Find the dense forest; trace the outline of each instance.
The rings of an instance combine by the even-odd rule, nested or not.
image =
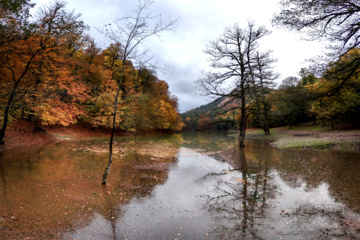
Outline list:
[[[104,49],[99,48],[94,40],[85,33],[88,27],[77,14],[66,10],[66,2],[56,1],[42,7],[35,17],[30,15],[30,9],[35,6],[28,0],[20,1],[1,1],[0,24],[0,74],[1,78],[0,99],[0,110],[1,118],[0,141],[3,142],[6,129],[12,119],[23,119],[31,122],[39,127],[46,125],[58,125],[67,126],[71,124],[85,124],[100,128],[111,128],[115,117],[116,129],[122,131],[181,130],[183,124],[177,111],[178,105],[177,98],[170,93],[166,82],[157,78],[155,69],[143,65],[136,64],[129,58],[124,58],[125,53],[123,45],[116,41],[110,44]],[[116,107],[114,104],[116,98]]]

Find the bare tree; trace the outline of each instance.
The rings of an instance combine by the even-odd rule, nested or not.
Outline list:
[[[205,94],[229,98],[229,103],[240,99],[240,104],[236,108],[240,109],[241,115],[240,121],[239,146],[244,147],[244,142],[246,130],[246,122],[249,112],[248,103],[253,100],[251,92],[255,82],[255,75],[258,63],[256,59],[258,50],[258,40],[270,33],[263,27],[256,28],[253,23],[249,22],[246,29],[241,29],[238,23],[225,29],[224,33],[216,40],[207,45],[205,51],[210,57],[209,61],[212,68],[215,72],[209,71],[205,77],[198,80],[198,84]]]
[[[346,52],[350,49],[356,48],[360,45],[359,32],[360,29],[359,24],[360,6],[359,1],[349,0],[309,0],[305,1],[301,0],[282,0],[281,3],[282,8],[280,13],[276,14],[273,19],[273,23],[297,30],[305,30],[312,39],[325,38],[330,40],[339,44],[340,50]]]
[[[265,135],[270,135],[270,126],[269,113],[271,110],[271,105],[269,101],[266,96],[271,90],[271,89],[275,87],[275,83],[274,81],[278,78],[278,74],[275,74],[272,69],[272,64],[277,61],[270,56],[271,52],[272,51],[268,51],[263,53],[257,52],[255,56],[255,64],[253,68],[255,68],[252,77],[254,82],[253,85],[253,98],[255,98],[254,103],[255,101],[255,107],[254,111],[258,118],[259,122],[261,126],[264,131]]]
[[[328,54],[329,58],[325,58],[326,62],[316,60],[313,71],[321,75],[329,68],[329,62],[336,62],[351,50],[360,47],[360,4],[358,0],[281,0],[281,12],[274,15],[273,20],[274,24],[286,27],[292,30],[305,31],[310,40],[319,39],[329,40],[331,44]],[[338,85],[324,94],[328,96],[332,95],[338,92],[351,77],[359,74],[360,64],[360,59],[359,56],[335,71],[330,72],[325,72],[326,78],[332,81],[339,81]],[[342,77],[339,79],[339,74]]]
[[[152,4],[152,0],[139,0],[137,8],[132,16],[116,19],[114,23],[105,25],[103,29],[99,29],[99,31],[118,47],[119,56],[122,62],[119,70],[120,74],[118,79],[116,79],[118,86],[117,92],[115,98],[114,106],[112,130],[109,145],[109,161],[102,178],[102,184],[106,184],[107,177],[111,168],[112,158],[112,152],[113,140],[116,129],[116,120],[119,100],[121,97],[121,91],[124,80],[124,71],[128,61],[137,62],[142,62],[142,65],[149,60],[148,55],[148,50],[141,49],[141,45],[149,38],[154,36],[158,36],[161,32],[173,30],[176,26],[178,20],[173,20],[163,21],[160,15],[155,16],[146,13],[146,9]]]

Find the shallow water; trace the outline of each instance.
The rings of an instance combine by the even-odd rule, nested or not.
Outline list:
[[[101,185],[101,176],[107,162],[107,154],[101,150],[107,146],[107,139],[63,142],[43,147],[4,152],[0,159],[0,238],[5,239],[225,239],[355,239],[360,237],[360,154],[356,153],[325,150],[275,150],[264,141],[248,141],[245,150],[239,150],[235,139],[228,137],[223,133],[185,133],[173,135],[141,138],[139,142],[151,142],[157,152],[172,150],[170,154],[155,154],[151,149],[135,151],[137,144],[133,150],[116,152],[106,188]],[[132,141],[132,138],[121,138],[116,141],[120,149],[124,142]]]

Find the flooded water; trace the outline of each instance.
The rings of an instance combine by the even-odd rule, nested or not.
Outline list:
[[[39,148],[4,151],[0,157],[0,239],[277,239],[360,239],[360,154],[353,152],[322,150],[276,150],[263,141],[248,141],[245,150],[238,149],[236,140],[223,133],[184,133],[165,136],[145,137],[134,143],[132,138],[120,138],[116,140],[114,159],[107,186],[101,186],[101,177],[107,162],[107,139],[62,142]]]

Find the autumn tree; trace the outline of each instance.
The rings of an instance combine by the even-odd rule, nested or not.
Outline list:
[[[354,49],[345,55],[337,62],[332,63],[323,76],[317,81],[312,84],[307,85],[307,88],[313,93],[321,97],[316,101],[313,102],[311,111],[319,117],[325,125],[325,120],[330,121],[333,130],[336,122],[340,120],[346,120],[355,123],[356,128],[357,127],[360,114],[360,77],[359,73],[353,74],[351,78],[344,83],[342,81],[346,73],[341,74],[337,69],[341,68],[349,62],[353,61],[354,58],[359,58],[360,54],[360,49]],[[342,83],[342,87],[339,91],[331,95],[325,95],[331,89],[338,88]]]
[[[112,161],[112,150],[113,140],[116,129],[116,121],[118,109],[118,104],[121,99],[123,86],[125,78],[125,70],[129,61],[136,62],[146,61],[147,51],[140,48],[144,41],[151,37],[156,36],[165,31],[173,30],[176,24],[176,20],[170,20],[165,22],[161,19],[161,15],[155,16],[146,13],[147,9],[153,1],[147,0],[139,0],[137,8],[133,16],[121,18],[115,20],[114,24],[105,25],[103,29],[99,31],[110,40],[118,49],[118,54],[121,64],[119,67],[119,74],[115,80],[117,84],[117,89],[115,99],[113,106],[113,119],[112,130],[109,145],[109,160],[102,179],[102,184],[106,184],[106,180],[109,173]]]
[[[30,15],[30,9],[36,4],[31,4],[29,0],[21,0],[15,1],[1,0],[0,3],[0,46],[7,44],[14,41],[18,41],[19,39],[23,39],[29,36],[36,25],[29,21]],[[3,51],[4,49],[0,49]]]
[[[49,81],[45,78],[41,78],[39,73],[42,73],[44,67],[52,67],[58,55],[64,51],[64,47],[68,47],[68,39],[75,34],[80,35],[86,27],[83,22],[79,20],[80,15],[65,11],[65,3],[60,1],[56,1],[49,5],[43,7],[37,18],[31,23],[27,22],[23,23],[27,26],[31,25],[31,28],[25,27],[26,31],[21,25],[23,22],[14,20],[20,26],[9,31],[11,36],[15,30],[20,32],[16,38],[1,45],[1,53],[0,70],[2,78],[1,98],[3,102],[3,116],[2,127],[0,131],[0,142],[3,142],[9,118],[18,109],[23,105],[25,98],[31,94],[36,92],[36,87],[43,81]],[[48,69],[49,72],[54,69]]]
[[[245,147],[246,120],[249,114],[249,103],[251,100],[250,86],[254,84],[254,73],[256,66],[256,58],[258,50],[258,40],[270,33],[263,27],[256,28],[253,23],[249,22],[247,28],[242,29],[238,23],[225,29],[224,33],[216,40],[207,45],[205,51],[210,57],[210,65],[214,71],[209,71],[204,78],[198,80],[198,84],[206,94],[229,98],[228,104],[239,98],[240,103],[237,107],[240,111],[240,120],[239,147]]]

